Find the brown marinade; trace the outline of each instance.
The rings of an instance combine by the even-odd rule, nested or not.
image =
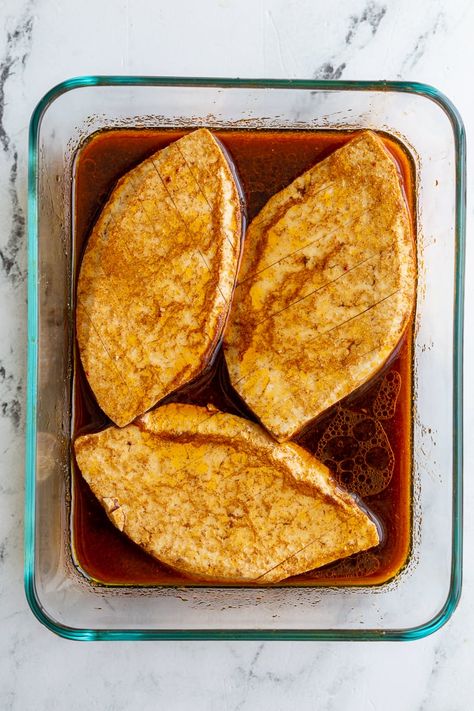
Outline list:
[[[357,391],[321,415],[296,441],[328,465],[342,485],[360,497],[360,501],[377,517],[382,529],[382,539],[379,546],[311,572],[284,581],[278,585],[357,585],[381,583],[393,577],[406,562],[410,546],[411,516],[412,329],[410,325],[396,352],[379,374]],[[286,186],[300,174],[352,138],[354,133],[341,131],[241,131],[215,131],[234,162],[243,187],[248,221],[256,215],[271,196]],[[115,528],[73,464],[71,524],[73,553],[76,564],[92,579],[110,585],[191,585],[195,582],[161,565]],[[74,229],[76,274],[85,243],[93,225],[115,183],[122,175],[154,152],[182,136],[185,131],[120,129],[98,133],[80,150],[76,158],[74,180]],[[223,358],[220,351],[209,369],[196,382],[167,398],[166,402],[212,403],[222,410],[255,419],[230,386]],[[76,352],[73,388],[73,411],[72,436],[97,430],[112,424],[99,408],[89,387]],[[412,219],[414,214],[414,172],[411,160],[397,140],[382,135],[386,147],[395,159]]]

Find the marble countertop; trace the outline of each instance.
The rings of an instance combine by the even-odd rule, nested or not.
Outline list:
[[[92,73],[165,75],[416,80],[432,84],[447,94],[461,110],[469,136],[474,124],[474,99],[470,70],[474,65],[474,5],[468,0],[343,0],[335,4],[316,0],[181,0],[1,0],[0,9],[0,315],[2,331],[0,353],[0,710],[5,711],[82,709],[108,711],[163,708],[177,710],[316,709],[320,711],[466,711],[472,707],[474,639],[474,555],[474,524],[471,515],[466,516],[464,593],[458,609],[450,623],[429,638],[413,643],[276,643],[224,642],[108,643],[80,644],[57,638],[38,623],[29,610],[23,592],[23,514],[26,310],[26,242],[25,238],[27,129],[32,108],[51,86],[68,77]],[[465,509],[469,513],[474,505],[473,460],[473,275],[472,250],[468,248],[466,323],[465,433]],[[472,203],[468,207],[468,244],[472,218]]]

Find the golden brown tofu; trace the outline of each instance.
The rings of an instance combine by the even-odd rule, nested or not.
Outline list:
[[[380,138],[367,130],[298,178],[284,190],[272,197],[248,228],[233,306],[225,336],[226,359],[232,385],[273,435],[282,442],[293,436],[315,417],[371,378],[393,352],[407,325],[414,305],[416,274],[414,246],[409,215],[395,164]]]
[[[112,427],[101,432],[80,437],[75,441],[75,453],[80,470],[114,525],[158,560],[190,576],[224,582],[270,583],[301,573],[379,544],[376,525],[348,494],[335,486],[328,469],[303,449],[293,443],[277,444],[259,425],[215,409],[183,404],[168,404],[154,410],[122,429]]]
[[[141,163],[119,180],[91,233],[80,269],[77,293],[76,329],[82,363],[89,382],[100,406],[116,424],[123,426],[147,410],[165,396],[197,376],[211,359],[223,331],[234,287],[241,243],[241,202],[235,180],[220,146],[209,131],[201,129],[186,135]]]

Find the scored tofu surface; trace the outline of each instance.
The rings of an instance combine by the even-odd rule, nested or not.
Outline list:
[[[312,419],[370,379],[393,352],[407,326],[414,304],[416,276],[414,245],[409,214],[395,164],[379,137],[367,130],[303,174],[284,190],[272,197],[248,228],[233,306],[225,336],[226,359],[232,385],[273,435],[281,442],[292,437]]]
[[[277,444],[259,425],[215,409],[175,403],[159,407],[122,429],[112,427],[98,433],[79,436],[74,445],[78,467],[115,526],[146,551],[164,563],[188,575],[216,581],[270,583],[301,573],[379,544],[376,525],[348,494],[336,487],[327,468],[294,443]]]
[[[119,180],[92,231],[83,257],[77,289],[76,330],[81,358],[87,378],[101,408],[118,426],[126,425],[172,391],[196,377],[211,359],[224,328],[234,287],[241,242],[241,204],[239,192],[229,165],[218,143],[208,130],[200,129],[186,135],[141,163]]]

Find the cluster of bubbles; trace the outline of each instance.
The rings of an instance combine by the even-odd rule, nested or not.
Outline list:
[[[402,377],[395,371],[390,371],[382,380],[371,408],[371,412],[359,412],[340,405],[336,408],[334,416],[329,423],[320,440],[315,454],[331,471],[335,477],[345,488],[363,498],[379,493],[387,487],[393,475],[395,460],[393,451],[381,421],[391,419],[394,415]]]
[[[383,420],[394,418],[397,401],[401,386],[401,375],[396,371],[391,371],[386,374],[382,380],[372,408],[373,414],[376,419]]]
[[[373,552],[367,551],[363,551],[353,556],[343,559],[331,564],[326,567],[315,570],[309,577],[334,579],[339,577],[344,578],[364,577],[375,574],[380,569],[381,563],[380,559]]]

